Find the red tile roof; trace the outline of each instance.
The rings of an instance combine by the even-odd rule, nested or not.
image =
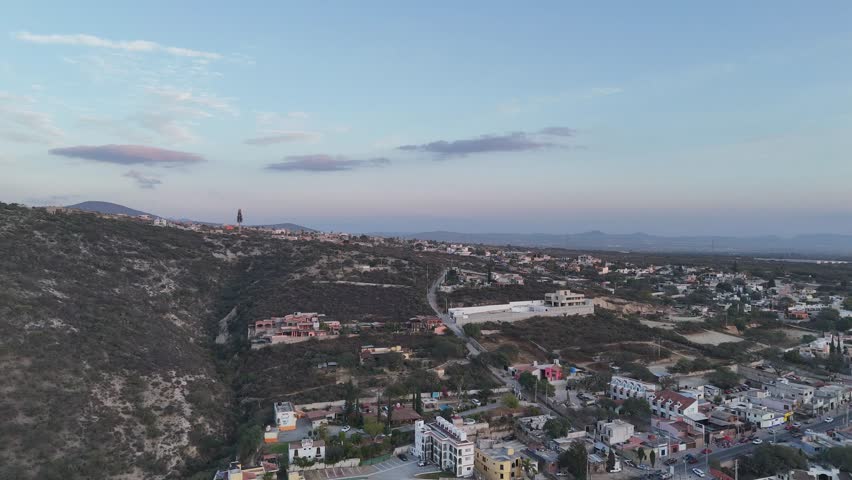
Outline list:
[[[684,409],[690,406],[696,402],[696,399],[689,397],[683,395],[673,391],[668,390],[664,390],[655,393],[655,401],[659,403],[664,403],[669,400],[676,404],[680,403],[682,408]]]

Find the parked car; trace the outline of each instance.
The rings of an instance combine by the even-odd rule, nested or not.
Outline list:
[[[636,467],[636,464],[631,460],[625,460],[625,464],[631,467]]]
[[[399,453],[398,458],[403,461],[407,461],[408,459],[406,455],[404,454],[400,454]]]
[[[481,401],[478,399],[472,399],[471,402],[474,406],[478,407],[481,406]]]
[[[693,468],[692,471],[697,476],[702,478],[706,476],[706,474],[701,469],[697,468]]]
[[[757,445],[759,445],[763,443],[763,441],[761,439],[757,438],[752,441],[752,444]]]
[[[677,463],[677,460],[674,458],[669,458],[664,461],[664,465],[669,466],[673,465]]]
[[[794,422],[792,425],[793,428],[799,428],[803,425],[799,422]]]
[[[810,429],[806,429],[804,433],[808,435],[812,435],[816,433],[814,430]]]
[[[352,428],[348,425],[344,425],[341,429],[342,432],[347,432]]]
[[[418,463],[418,467],[423,467],[427,466],[427,463],[422,461]]]
[[[702,454],[708,454],[712,453],[712,449],[706,448],[701,451]]]
[[[640,464],[636,467],[642,470],[648,471],[652,469],[651,468],[649,465],[645,464]]]
[[[832,423],[834,421],[833,417],[825,417],[824,420],[825,423]]]

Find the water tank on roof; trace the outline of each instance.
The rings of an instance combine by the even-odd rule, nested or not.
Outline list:
[[[572,367],[569,368],[569,373],[572,374],[576,374],[577,372],[577,368],[572,366]]]

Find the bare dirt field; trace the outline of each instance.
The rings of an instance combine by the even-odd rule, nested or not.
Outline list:
[[[709,345],[718,345],[722,343],[735,342],[743,341],[743,339],[735,336],[713,331],[705,331],[700,333],[684,335],[685,338],[695,343]]]

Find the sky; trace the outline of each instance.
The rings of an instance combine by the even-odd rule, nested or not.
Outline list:
[[[12,2],[0,17],[0,201],[39,205],[70,204],[88,200],[109,201],[168,217],[232,222],[241,207],[247,224],[293,222],[326,230],[361,232],[409,232],[426,231],[575,233],[592,230],[669,235],[852,234],[852,5],[849,1],[587,2],[378,2],[358,2],[66,2]]]

